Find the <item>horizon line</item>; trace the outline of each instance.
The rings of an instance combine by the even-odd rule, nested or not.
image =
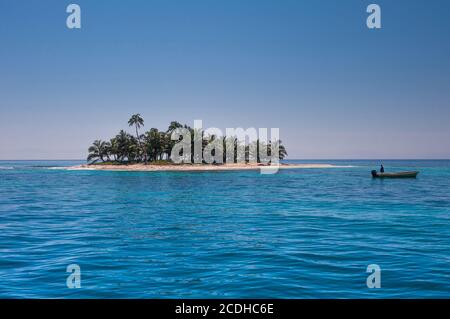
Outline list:
[[[345,161],[345,160],[352,161],[357,161],[359,160],[364,161],[368,160],[387,161],[404,161],[408,160],[425,161],[441,161],[450,160],[450,158],[293,158],[291,159],[285,159],[282,161],[297,160],[308,160],[315,161],[313,160]],[[88,161],[85,159],[0,159],[0,161]]]

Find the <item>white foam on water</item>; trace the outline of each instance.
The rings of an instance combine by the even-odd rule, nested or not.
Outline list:
[[[15,167],[7,166],[0,166],[0,170],[13,170],[14,168]]]
[[[97,169],[83,166],[79,165],[81,166],[67,166],[61,167],[63,166],[50,167],[46,167],[46,169],[53,170],[64,170],[68,171],[89,170],[95,170]]]
[[[73,166],[71,167],[70,167],[65,168],[69,171],[86,170],[97,170],[94,168],[83,166]]]
[[[354,168],[359,166],[349,165],[330,165],[331,168]]]

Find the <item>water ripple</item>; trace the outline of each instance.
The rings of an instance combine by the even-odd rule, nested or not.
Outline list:
[[[168,173],[72,171],[63,168],[72,165],[66,162],[7,162],[0,165],[0,297],[13,298],[121,298],[220,297],[329,298],[450,298],[450,191],[450,162],[394,162],[398,169],[421,166],[421,176],[416,180],[371,180],[369,162],[337,162],[334,169],[285,170],[274,176],[266,176],[253,172],[208,172],[204,173],[172,172]],[[68,289],[66,285],[66,266],[73,263],[80,265],[82,272],[82,289]],[[382,289],[372,290],[366,287],[366,269],[369,264],[378,264],[382,270]]]

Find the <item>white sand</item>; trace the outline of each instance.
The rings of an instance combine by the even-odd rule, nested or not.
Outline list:
[[[234,163],[230,164],[215,165],[201,164],[181,164],[163,165],[141,164],[119,165],[104,165],[100,164],[92,165],[85,164],[68,168],[71,170],[94,170],[117,171],[216,171],[239,170],[257,170],[261,169],[265,170],[276,169],[276,165],[268,166],[261,166],[255,163],[241,164]],[[283,169],[297,169],[320,168],[333,168],[338,166],[327,164],[280,164],[278,168]]]

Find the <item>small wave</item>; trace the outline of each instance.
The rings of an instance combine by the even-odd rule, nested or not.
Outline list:
[[[0,170],[13,170],[14,168],[15,167],[7,166],[0,166]]]
[[[86,170],[95,170],[95,168],[92,168],[80,166],[67,166],[63,167],[59,166],[60,167],[47,167],[47,169],[52,170],[65,170],[69,171]]]
[[[55,166],[47,165],[32,165],[27,167],[36,168],[50,168]]]
[[[73,167],[67,167],[66,169],[70,171],[76,171],[91,170],[96,170],[96,168],[84,167],[80,166],[77,166]]]
[[[331,165],[332,168],[355,168],[359,166],[351,165]]]

